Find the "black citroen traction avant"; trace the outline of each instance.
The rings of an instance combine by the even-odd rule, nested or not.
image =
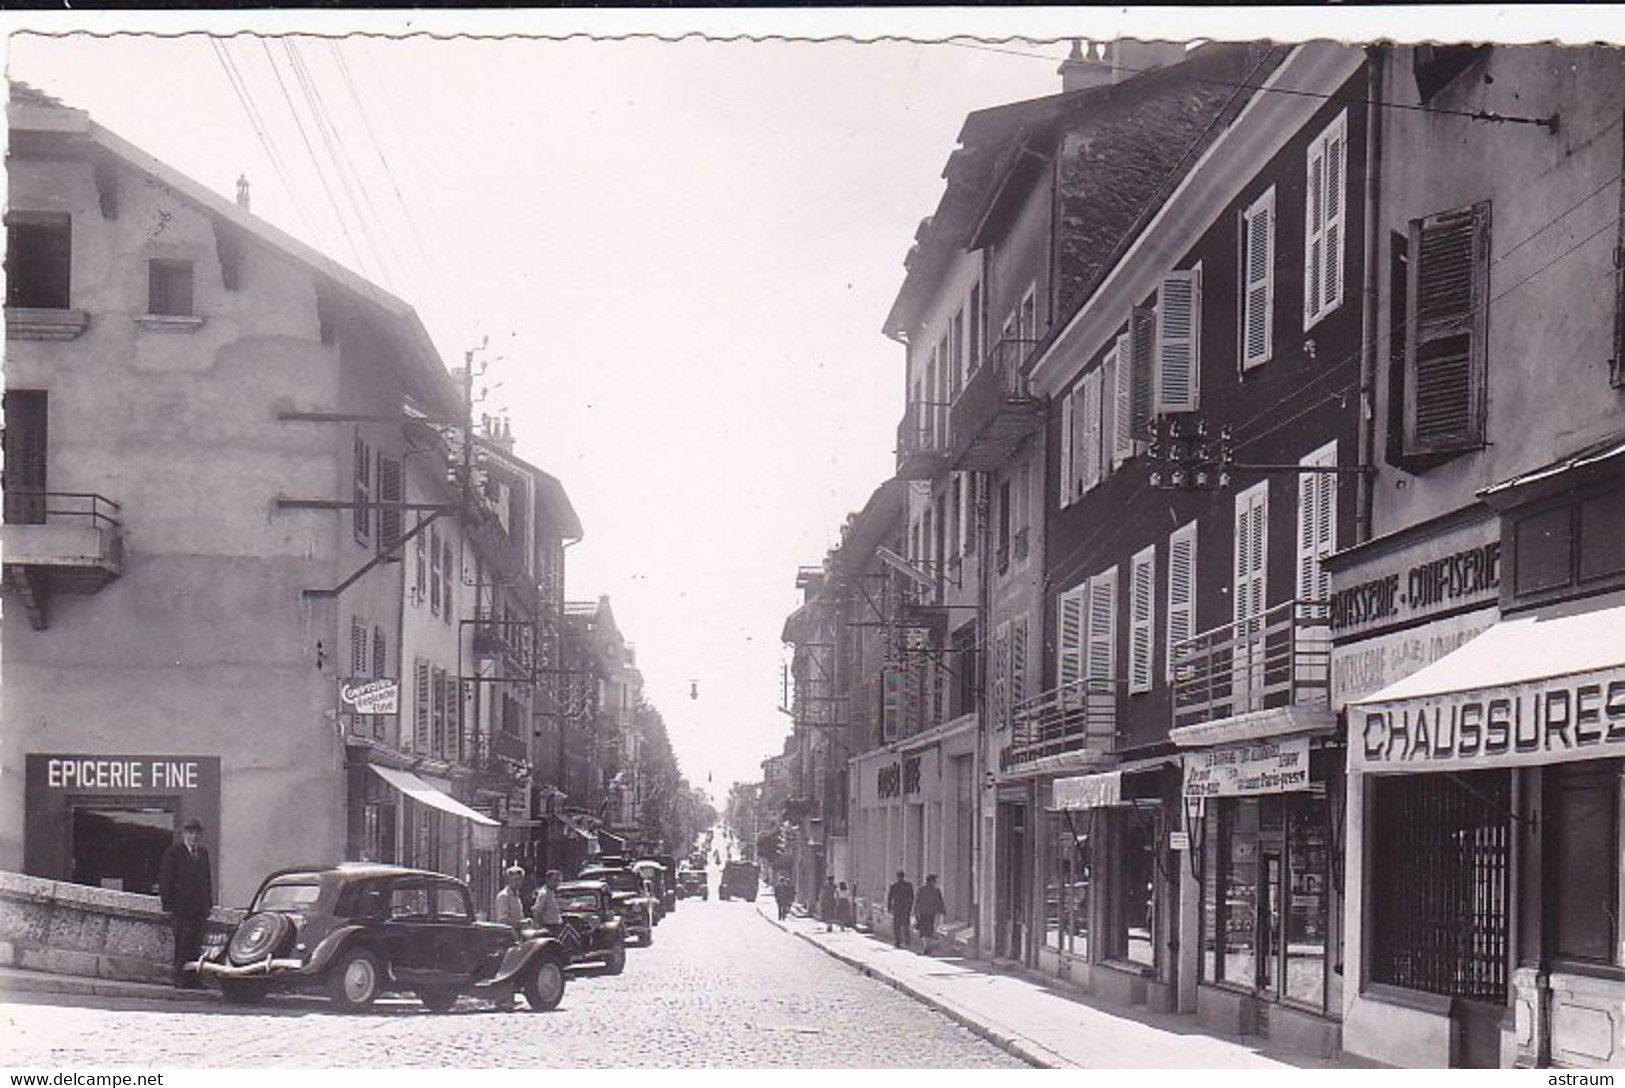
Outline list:
[[[412,993],[432,1011],[448,1011],[462,994],[505,1004],[521,992],[532,1010],[553,1010],[563,998],[569,956],[562,942],[547,935],[518,935],[511,926],[476,920],[470,891],[463,882],[441,874],[376,864],[349,865],[287,869],[269,875],[257,891],[249,915],[230,934],[211,937],[195,966],[200,978],[217,981],[227,1002],[254,1005],[272,991],[325,993],[340,1010],[363,1010],[383,993]]]

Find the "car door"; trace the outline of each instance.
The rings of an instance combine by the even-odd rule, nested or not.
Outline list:
[[[433,952],[436,970],[449,980],[465,982],[476,977],[491,949],[491,932],[475,923],[471,899],[466,887],[447,881],[434,886],[434,931]]]
[[[384,948],[396,979],[406,986],[440,981],[435,966],[438,932],[434,920],[432,887],[426,877],[403,877],[390,885],[387,913],[382,926]]]

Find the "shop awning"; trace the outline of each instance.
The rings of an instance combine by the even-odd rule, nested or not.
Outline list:
[[[1350,766],[1376,772],[1531,765],[1625,754],[1625,593],[1614,593],[1535,609],[1504,618],[1450,654],[1349,706]]]
[[[1174,761],[1166,758],[1156,758],[1123,764],[1112,770],[1093,774],[1056,779],[1053,783],[1050,811],[1075,811],[1129,804],[1136,800],[1149,799],[1152,795],[1142,788],[1144,776],[1159,772]]]
[[[587,841],[591,842],[593,838],[593,833],[580,818],[560,813],[554,816],[569,832]]]
[[[370,764],[371,769],[397,790],[418,802],[470,821],[477,826],[496,827],[500,822],[470,808],[409,772]]]

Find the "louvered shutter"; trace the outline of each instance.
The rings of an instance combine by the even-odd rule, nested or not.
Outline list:
[[[1305,330],[1340,305],[1343,293],[1342,270],[1346,224],[1346,203],[1347,115],[1345,110],[1309,145],[1306,167],[1305,242]]]
[[[429,533],[430,539],[429,547],[431,567],[430,596],[431,611],[438,616],[442,606],[442,579],[441,566],[442,552],[439,542],[438,531],[431,529]]]
[[[1084,583],[1061,595],[1058,602],[1057,675],[1057,685],[1064,689],[1083,678],[1084,650],[1085,600],[1088,594],[1088,584]]]
[[[428,752],[431,739],[431,676],[429,663],[421,658],[415,658],[414,708],[414,739],[417,750],[421,752]]]
[[[1087,492],[1099,483],[1101,476],[1101,404],[1102,372],[1098,368],[1085,375],[1082,385],[1083,398],[1080,408],[1082,415],[1081,431],[1083,444],[1081,460],[1080,491]]]
[[[1027,647],[1027,617],[1023,615],[1011,621],[1010,630],[1008,675],[1010,692],[1010,702],[1012,706],[1018,706],[1026,699]]]
[[[1115,674],[1115,636],[1117,571],[1115,567],[1090,579],[1089,588],[1086,674],[1092,682],[1091,689],[1102,690],[1094,685],[1108,685]]]
[[[350,648],[350,674],[354,677],[366,677],[369,672],[368,649],[368,637],[366,628],[357,618],[352,617]]]
[[[1411,222],[1408,296],[1411,320],[1407,326],[1404,427],[1406,451],[1413,454],[1441,452],[1481,445],[1484,433],[1485,337],[1487,325],[1490,206],[1488,202]]]
[[[989,696],[995,729],[1003,729],[1011,724],[1010,708],[1012,704],[1008,686],[1010,643],[1010,626],[1008,621],[997,626],[994,637],[991,666],[992,672],[989,687]]]
[[[1200,268],[1168,273],[1163,277],[1158,295],[1155,395],[1155,410],[1158,414],[1196,411],[1199,405],[1199,356],[1201,299]]]
[[[1059,495],[1059,504],[1063,509],[1071,504],[1075,493],[1073,463],[1074,452],[1073,443],[1073,422],[1074,409],[1072,392],[1069,390],[1062,394],[1061,401]]]
[[[1316,473],[1299,475],[1298,545],[1296,598],[1300,600],[1326,601],[1330,594],[1330,572],[1324,567],[1324,559],[1335,551],[1336,501],[1336,475]],[[1337,443],[1333,442],[1300,460],[1304,466],[1335,466],[1337,462]]]
[[[371,448],[357,432],[354,441],[354,463],[353,498],[356,504],[353,513],[353,525],[356,539],[365,544],[371,537],[371,510],[366,504],[372,500]]]
[[[887,666],[882,669],[881,700],[882,741],[890,742],[898,739],[902,731],[902,723],[905,711],[905,670],[896,666]]]
[[[1174,649],[1176,644],[1192,637],[1195,632],[1195,588],[1197,553],[1197,522],[1191,522],[1170,535],[1169,550],[1167,637],[1166,641],[1170,676],[1174,670]]]
[[[402,465],[400,460],[379,454],[378,459],[378,501],[389,503],[399,503],[403,500],[402,487]],[[397,546],[401,537],[402,513],[398,507],[393,509],[379,509],[378,545],[380,552],[389,552]]]
[[[1131,316],[1129,353],[1132,360],[1132,414],[1131,436],[1137,441],[1147,440],[1147,426],[1153,414],[1155,353],[1157,313],[1154,307],[1134,308]]]
[[[1153,624],[1155,573],[1155,546],[1142,550],[1133,557],[1131,565],[1130,604],[1130,652],[1129,681],[1131,693],[1145,692],[1151,689],[1154,641]]]
[[[1113,371],[1114,379],[1111,389],[1113,418],[1111,452],[1113,468],[1117,467],[1135,455],[1137,432],[1135,428],[1134,409],[1134,383],[1135,371],[1129,334],[1125,333],[1117,338],[1114,354],[1115,364]]]
[[[1265,647],[1261,618],[1267,600],[1267,481],[1237,495],[1236,502],[1235,567],[1233,614],[1236,622],[1233,679],[1237,711],[1259,709],[1264,681]]]
[[[1274,207],[1275,191],[1272,186],[1243,215],[1243,278],[1242,365],[1244,369],[1267,362],[1272,353],[1272,339],[1274,240]]]
[[[453,616],[453,581],[456,576],[453,548],[449,542],[443,542],[442,547],[442,569],[443,587],[442,592],[443,618],[449,625]]]
[[[432,670],[430,702],[431,734],[429,752],[437,758],[443,756],[445,737],[444,702],[445,672],[437,668]]]

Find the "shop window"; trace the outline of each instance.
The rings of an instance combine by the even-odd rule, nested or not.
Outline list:
[[[148,314],[168,316],[192,316],[194,311],[194,286],[193,265],[191,261],[163,259],[153,259],[148,261]]]
[[[7,289],[6,306],[15,308],[68,309],[70,304],[71,258],[71,216],[64,214],[39,214],[17,213],[6,217],[7,245],[4,265]]]
[[[1549,837],[1548,918],[1552,954],[1560,959],[1606,964],[1614,962],[1619,912],[1618,821],[1619,762],[1615,761],[1591,761],[1552,768],[1547,771],[1546,831]]]
[[[1089,837],[1085,830],[1090,814],[1063,811],[1048,813],[1044,927],[1042,938],[1045,948],[1087,957],[1091,877]]]
[[[1154,967],[1156,962],[1156,932],[1155,887],[1158,876],[1157,849],[1160,822],[1157,808],[1148,806],[1126,809],[1119,814],[1120,846],[1118,860],[1120,867],[1111,915],[1112,931],[1108,936],[1108,953],[1111,957],[1147,967]]]
[[[134,801],[127,803],[102,803],[72,806],[71,879],[74,883],[151,895],[157,894],[159,870],[164,853],[174,840],[175,812],[171,805]]]
[[[1325,995],[1328,942],[1328,903],[1329,865],[1328,808],[1324,788],[1291,798],[1287,807],[1287,886],[1283,897],[1286,914],[1281,953],[1284,959],[1284,995],[1289,999],[1320,1006]]]

